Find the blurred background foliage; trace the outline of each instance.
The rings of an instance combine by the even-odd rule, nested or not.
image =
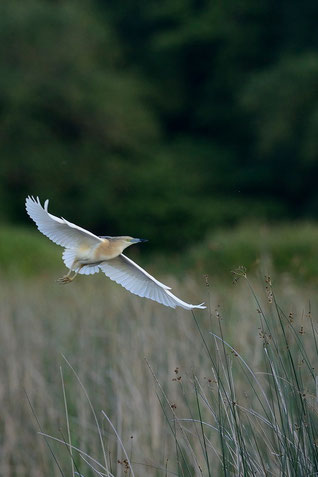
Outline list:
[[[24,208],[24,197],[29,194],[51,199],[51,211],[100,234],[126,234],[152,239],[152,250],[161,249],[175,253],[214,233],[215,228],[228,228],[246,221],[274,222],[316,219],[318,210],[318,38],[317,31],[318,3],[313,0],[256,2],[252,0],[137,0],[118,1],[86,0],[12,0],[0,4],[0,139],[1,161],[0,175],[1,223],[28,223]]]

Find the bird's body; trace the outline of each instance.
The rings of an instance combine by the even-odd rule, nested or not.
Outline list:
[[[103,261],[112,259],[116,257],[121,254],[126,247],[122,240],[119,238],[112,238],[110,239],[103,239],[100,245],[94,250],[93,255],[93,259],[96,259],[98,261]]]
[[[79,263],[94,264],[109,260],[114,258],[121,254],[124,248],[122,242],[121,242],[115,238],[113,239],[104,239],[99,243],[97,243],[95,247],[84,244],[76,248],[77,252],[76,257]]]
[[[114,237],[107,236],[99,237],[84,229],[62,218],[56,217],[48,212],[48,200],[46,200],[43,208],[38,198],[28,197],[26,201],[26,209],[28,214],[34,221],[41,232],[57,244],[65,248],[63,255],[63,260],[70,272],[59,280],[62,283],[69,283],[79,274],[93,274],[102,270],[108,277],[124,287],[131,292],[142,297],[148,298],[173,308],[180,306],[186,309],[205,308],[204,304],[198,305],[192,305],[182,301],[170,292],[170,288],[157,280],[122,253],[128,247],[134,243],[143,242],[143,239],[136,239],[128,236]]]

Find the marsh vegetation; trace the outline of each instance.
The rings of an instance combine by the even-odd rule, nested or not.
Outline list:
[[[183,476],[240,475],[314,475],[317,470],[317,397],[315,385],[317,370],[316,318],[317,298],[311,285],[301,286],[286,275],[277,277],[272,287],[270,279],[260,275],[246,279],[242,268],[221,282],[216,276],[189,278],[178,283],[168,276],[169,282],[181,297],[206,299],[208,310],[192,314],[181,309],[172,310],[131,295],[102,276],[84,277],[68,287],[57,286],[52,272],[32,280],[1,277],[1,425],[1,451],[0,474],[8,477],[69,476],[77,472],[85,477],[100,475],[155,477],[173,475]],[[45,439],[39,432],[50,436]]]

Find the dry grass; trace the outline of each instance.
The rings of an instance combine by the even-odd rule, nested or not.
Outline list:
[[[189,311],[169,309],[131,295],[101,276],[80,279],[68,287],[58,286],[50,275],[34,281],[1,281],[0,298],[0,347],[1,367],[0,371],[1,445],[0,474],[6,477],[48,477],[61,475],[44,438],[37,433],[39,429],[30,407],[29,401],[44,432],[61,440],[68,440],[60,367],[63,373],[72,445],[87,453],[116,477],[132,475],[120,442],[101,411],[106,413],[122,440],[136,477],[176,475],[224,475],[219,432],[212,429],[205,430],[193,420],[207,421],[210,426],[216,424],[210,405],[218,378],[204,343],[212,353],[218,348],[221,355],[225,348],[208,332],[222,333],[236,351],[226,350],[225,355],[229,368],[224,374],[224,379],[236,373],[235,394],[237,401],[260,412],[260,405],[247,388],[241,370],[234,371],[240,354],[254,370],[262,369],[264,342],[255,300],[244,279],[235,285],[213,285],[206,287],[203,278],[201,286],[195,285],[190,279],[181,286],[175,284],[174,291],[189,302],[209,301],[209,310],[195,313],[197,324]],[[305,346],[312,334],[308,317],[309,298],[312,310],[317,310],[317,296],[312,290],[300,289],[286,280],[276,288],[282,308],[291,316]],[[72,475],[71,459],[66,445],[47,439],[65,477]],[[100,466],[84,456],[87,462],[74,449],[75,469],[85,477],[108,474]],[[264,284],[259,281],[252,286],[261,302],[265,315],[274,316],[274,305]],[[101,428],[106,457],[106,465],[96,423],[85,392],[89,395]],[[82,386],[64,359],[63,354],[78,373]],[[230,468],[228,475],[236,475]],[[309,355],[316,350],[309,348]]]

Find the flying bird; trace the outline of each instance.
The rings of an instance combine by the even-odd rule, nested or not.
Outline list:
[[[69,272],[57,281],[63,284],[71,283],[78,274],[90,275],[101,271],[112,280],[119,284],[132,293],[158,302],[166,306],[174,308],[178,306],[188,310],[196,308],[202,309],[206,308],[203,303],[198,305],[188,304],[171,293],[171,288],[157,280],[132,260],[122,253],[126,248],[133,244],[146,241],[147,240],[125,236],[114,237],[108,236],[98,236],[62,218],[58,218],[48,212],[48,199],[42,208],[39,198],[30,197],[26,198],[26,210],[31,219],[35,222],[39,231],[55,243],[64,247],[63,260]]]

